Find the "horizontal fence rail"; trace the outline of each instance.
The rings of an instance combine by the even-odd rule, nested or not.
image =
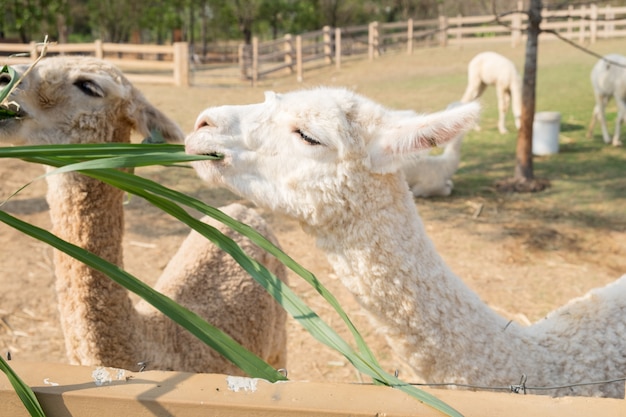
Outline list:
[[[133,82],[164,83],[185,86],[192,84],[193,74],[214,74],[216,80],[227,68],[230,75],[221,75],[235,83],[243,81],[256,85],[259,80],[272,75],[285,76],[295,75],[301,82],[305,70],[333,64],[339,69],[342,60],[352,56],[367,56],[370,61],[389,51],[403,50],[410,54],[417,48],[455,46],[474,43],[509,42],[513,48],[523,43],[528,22],[522,1],[518,1],[517,10],[509,11],[501,16],[492,15],[478,16],[440,16],[436,19],[412,20],[389,23],[372,22],[366,25],[336,28],[327,26],[320,30],[297,35],[287,34],[279,39],[261,42],[256,36],[249,45],[230,42],[201,50],[181,41],[170,45],[119,44],[102,42],[71,44],[51,44],[48,49],[48,55],[63,55],[82,54],[107,59],[120,67]],[[599,39],[626,37],[626,7],[602,7],[592,4],[542,11],[542,39],[560,37],[582,45],[595,43]],[[0,64],[31,62],[40,55],[41,44],[0,44]]]
[[[189,86],[189,45],[183,41],[167,45],[122,44],[102,42],[98,40],[92,43],[60,44],[50,43],[47,47],[46,56],[70,55],[93,56],[101,59],[105,59],[120,67],[132,82],[138,82],[164,84],[172,84],[178,86]],[[33,62],[41,53],[44,44],[32,42],[28,44],[0,44],[0,65],[10,65]]]

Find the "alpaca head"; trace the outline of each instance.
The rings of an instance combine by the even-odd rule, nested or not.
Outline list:
[[[410,111],[393,111],[345,89],[319,88],[282,94],[267,93],[263,103],[238,106],[225,106],[206,109],[197,118],[194,131],[186,139],[186,151],[192,154],[223,154],[222,160],[198,162],[194,165],[201,178],[217,185],[222,185],[262,206],[268,207],[310,224],[316,222],[313,218],[321,213],[336,211],[339,204],[345,206],[350,192],[367,193],[371,182],[395,175],[406,158],[427,148],[445,143],[473,126],[479,114],[479,104],[472,103],[430,115],[420,115]]]
[[[25,144],[63,144],[101,142],[120,142],[129,141],[131,131],[135,130],[146,138],[157,129],[167,141],[180,142],[185,137],[178,127],[145,99],[143,95],[132,85],[116,67],[100,59],[85,57],[55,57],[41,60],[24,76],[29,65],[17,65],[13,67],[22,79],[7,101],[9,109],[17,111],[17,118],[0,120],[0,143]],[[10,80],[9,73],[1,73],[0,78],[0,87],[6,86]]]

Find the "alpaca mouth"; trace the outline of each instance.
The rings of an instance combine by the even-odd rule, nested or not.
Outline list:
[[[0,105],[0,121],[22,118],[27,115],[26,114],[17,103],[13,102],[8,102]]]
[[[200,155],[211,157],[212,159],[219,160],[223,160],[225,156],[224,154],[217,152],[213,151],[215,152],[203,153]]]

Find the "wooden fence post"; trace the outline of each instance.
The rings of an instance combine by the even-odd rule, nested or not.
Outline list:
[[[379,27],[378,22],[374,21],[369,24],[368,28],[368,55],[371,62],[375,57],[379,55]]]
[[[247,63],[246,45],[242,43],[238,45],[238,59],[240,70],[240,76],[242,80],[246,80],[248,78],[247,71],[248,66]]]
[[[187,42],[175,42],[173,45],[174,71],[174,82],[176,86],[189,86],[189,46]]]
[[[457,25],[457,29],[458,29],[456,38],[459,45],[461,44],[462,38],[462,31],[461,31],[463,23],[462,22],[462,16],[463,15],[459,14],[457,16],[458,21]]]
[[[292,75],[294,71],[293,64],[293,48],[292,35],[287,33],[284,37],[284,60],[287,67],[287,72]]]
[[[597,25],[598,13],[598,9],[596,4],[591,4],[590,25],[590,43],[593,44],[596,42],[597,36]]]
[[[330,26],[323,26],[323,48],[325,65],[326,64],[330,65],[332,62],[332,54],[331,33]]]
[[[440,15],[439,18],[439,43],[441,47],[446,47],[448,43],[448,20],[447,16]]]
[[[29,43],[30,53],[30,58],[33,60],[37,59],[39,55],[39,54],[36,41],[32,41]]]
[[[413,42],[414,30],[413,19],[409,18],[407,22],[407,52],[409,55],[412,54],[413,50]]]
[[[586,12],[586,8],[585,5],[581,5],[579,30],[579,43],[584,44],[586,34],[585,34],[587,23],[585,19]]]
[[[615,30],[615,24],[614,22],[615,14],[610,5],[605,6],[604,27],[603,29],[604,35],[605,38],[609,38],[611,33]]]
[[[296,67],[297,81],[302,83],[303,79],[303,71],[302,48],[302,38],[299,34],[296,38]]]
[[[258,80],[259,74],[259,68],[258,57],[259,53],[258,48],[259,44],[258,37],[253,37],[252,42],[252,86],[256,86]]]
[[[339,70],[341,66],[341,56],[342,52],[341,35],[341,28],[335,28],[335,59],[336,69]]]
[[[94,41],[94,53],[95,57],[99,59],[103,59],[104,57],[104,53],[103,44],[102,40],[99,39]]]

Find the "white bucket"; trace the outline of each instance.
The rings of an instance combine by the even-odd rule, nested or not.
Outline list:
[[[532,149],[532,153],[535,155],[545,155],[558,153],[559,149],[559,143],[560,121],[561,116],[559,112],[539,112],[534,115]]]

